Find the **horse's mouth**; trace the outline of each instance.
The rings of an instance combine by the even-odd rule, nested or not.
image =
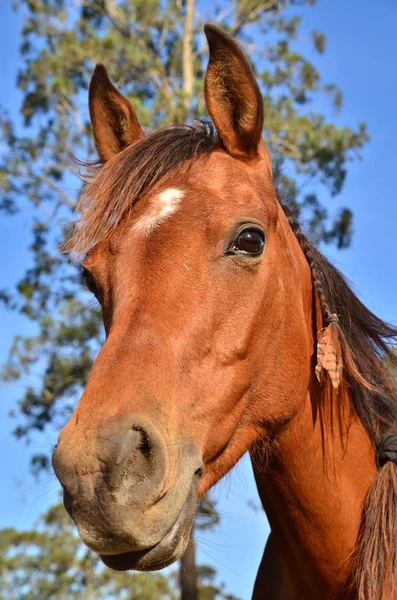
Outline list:
[[[175,523],[161,541],[147,549],[139,551],[133,551],[110,555],[100,554],[101,559],[106,566],[118,571],[132,570],[145,571],[153,571],[162,569],[176,561],[182,555],[188,544],[193,519],[187,503]]]

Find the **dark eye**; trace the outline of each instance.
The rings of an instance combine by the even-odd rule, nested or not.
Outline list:
[[[81,278],[83,282],[86,286],[89,291],[95,295],[97,295],[98,291],[98,289],[97,285],[93,276],[86,268],[82,267],[81,270]]]
[[[264,232],[256,228],[246,228],[239,233],[232,244],[229,253],[234,254],[241,254],[251,256],[256,256],[262,254],[264,247]]]

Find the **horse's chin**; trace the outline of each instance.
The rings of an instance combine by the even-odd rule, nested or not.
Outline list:
[[[100,554],[102,562],[108,567],[118,571],[134,570],[141,571],[153,571],[162,569],[179,559],[185,550],[189,541],[194,515],[188,514],[192,511],[186,510],[187,506],[184,507],[177,520],[169,531],[162,540],[155,545],[147,549],[138,551],[133,551],[110,555]]]

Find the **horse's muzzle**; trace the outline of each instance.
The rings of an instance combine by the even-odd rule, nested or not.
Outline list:
[[[194,515],[198,486],[203,470],[201,458],[198,451],[190,443],[166,444],[158,429],[146,417],[135,415],[129,417],[128,422],[113,419],[97,429],[94,440],[84,448],[81,443],[76,444],[76,428],[71,432],[66,429],[61,436],[53,457],[54,470],[64,489],[64,505],[77,525],[80,536],[87,546],[100,554],[107,565],[118,570],[130,569],[151,570],[161,568],[177,559],[184,550],[187,544]]]

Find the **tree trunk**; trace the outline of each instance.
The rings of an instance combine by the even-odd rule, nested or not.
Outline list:
[[[193,61],[193,32],[194,18],[195,0],[186,0],[186,10],[183,40],[183,81],[184,101],[185,119],[188,117],[194,82]]]
[[[181,593],[181,600],[197,600],[198,596],[197,591],[197,577],[195,559],[195,543],[193,539],[193,530],[187,547],[180,560],[180,564],[179,577]]]

